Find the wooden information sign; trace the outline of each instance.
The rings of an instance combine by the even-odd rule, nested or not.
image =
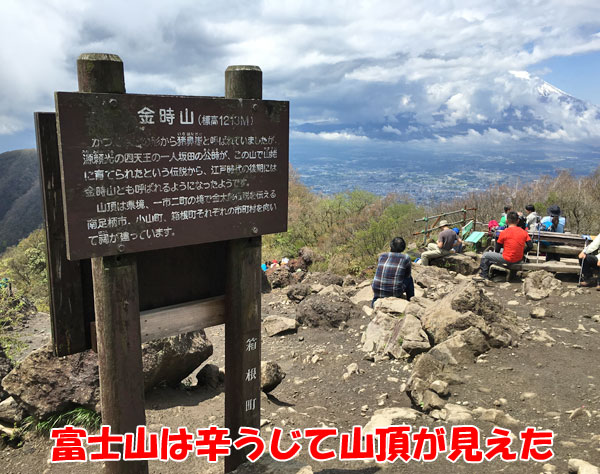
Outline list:
[[[141,347],[142,342],[225,323],[225,424],[235,439],[240,426],[260,427],[261,343],[261,234],[287,230],[289,102],[262,101],[262,72],[257,66],[230,66],[225,73],[225,98],[134,95],[125,93],[123,63],[117,55],[83,53],[77,61],[79,93],[56,93],[57,114],[39,113],[35,114],[46,222],[53,344],[56,355],[68,355],[88,349],[94,340],[97,347],[103,423],[117,433],[134,432],[145,420]],[[147,474],[147,461],[105,463],[103,472],[114,474]],[[249,447],[233,451],[225,460],[225,472],[231,471],[244,461]]]
[[[284,231],[287,227],[287,200],[289,103],[285,101],[123,94],[56,92],[56,101],[68,258],[74,260],[233,239]]]

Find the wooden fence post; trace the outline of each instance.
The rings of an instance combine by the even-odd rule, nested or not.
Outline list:
[[[226,288],[225,362],[225,424],[230,430],[230,437],[235,440],[238,436],[238,429],[243,426],[260,428],[261,344],[261,236],[253,237],[228,241]],[[225,98],[262,99],[262,71],[257,66],[229,66],[225,73]],[[248,450],[236,450],[232,447],[231,455],[225,458],[225,472],[232,471],[246,460],[245,456]]]
[[[138,425],[145,425],[144,392],[139,303],[136,257],[132,254],[128,255],[92,258],[92,268],[101,398],[102,418],[103,424],[110,425],[113,433],[135,432]],[[123,64],[119,56],[104,54],[82,54],[77,61],[79,91],[91,93],[125,93]],[[119,461],[105,463],[105,472],[113,474],[137,474],[148,473],[148,461]]]

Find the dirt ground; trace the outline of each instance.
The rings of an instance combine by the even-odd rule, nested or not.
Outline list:
[[[589,290],[571,297],[553,296],[536,303],[526,300],[520,291],[521,281],[493,283],[485,289],[516,312],[524,331],[518,343],[509,348],[493,349],[471,364],[457,368],[459,384],[451,385],[449,402],[462,405],[471,410],[477,407],[499,408],[520,422],[516,426],[506,427],[516,433],[528,426],[554,431],[555,457],[546,464],[532,461],[508,463],[498,460],[471,465],[459,460],[453,464],[442,456],[434,463],[404,462],[382,465],[371,462],[312,461],[304,448],[299,455],[300,462],[311,466],[314,472],[333,473],[419,472],[440,474],[448,472],[481,473],[496,472],[534,474],[545,472],[566,473],[568,459],[579,458],[599,467],[600,463],[600,330],[600,292]],[[327,426],[336,427],[340,432],[349,432],[354,425],[365,425],[377,409],[389,407],[410,407],[411,403],[402,386],[410,374],[410,363],[397,360],[367,360],[361,348],[361,336],[370,318],[350,320],[344,330],[300,327],[296,333],[262,338],[262,359],[278,362],[288,376],[268,397],[263,394],[261,402],[262,436],[268,440],[274,427],[282,427],[286,434],[284,448],[292,442],[287,434],[290,429]],[[157,431],[163,426],[197,428],[214,424],[224,426],[224,395],[222,391],[183,385],[179,389],[159,388],[146,395],[147,424],[150,431]],[[0,473],[89,473],[101,471],[101,465],[91,463],[51,465],[48,460],[52,444],[45,438],[30,435],[20,449],[6,448],[0,451]],[[223,463],[211,464],[191,455],[186,462],[150,462],[150,473],[223,473]],[[263,317],[274,315],[294,316],[295,308],[282,290],[263,296]],[[214,354],[207,362],[224,368],[224,327],[215,327],[205,331],[214,346]],[[23,337],[33,345],[47,336],[49,322],[30,321]],[[553,317],[533,320],[529,314],[535,304],[552,311]],[[482,439],[489,435],[494,424],[476,419],[473,423],[481,430]],[[357,363],[360,371],[343,381],[342,376],[350,363]],[[563,292],[576,289],[576,281],[563,281]],[[430,419],[412,427],[445,425]],[[584,407],[579,416],[571,417],[572,410]],[[517,439],[512,448],[518,450],[520,443]],[[338,447],[325,443],[325,447]]]

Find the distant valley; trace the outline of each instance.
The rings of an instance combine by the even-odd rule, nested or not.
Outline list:
[[[0,154],[0,252],[4,251],[7,247],[15,244],[21,239],[43,224],[42,204],[40,188],[39,166],[36,149],[26,149],[7,152]]]

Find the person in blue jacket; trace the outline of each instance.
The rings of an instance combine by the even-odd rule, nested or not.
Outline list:
[[[561,216],[561,208],[557,205],[552,205],[547,209],[548,215],[543,217],[540,223],[540,228],[542,231],[564,233],[566,221],[565,217]],[[546,261],[560,261],[560,255],[552,253],[546,253]]]

